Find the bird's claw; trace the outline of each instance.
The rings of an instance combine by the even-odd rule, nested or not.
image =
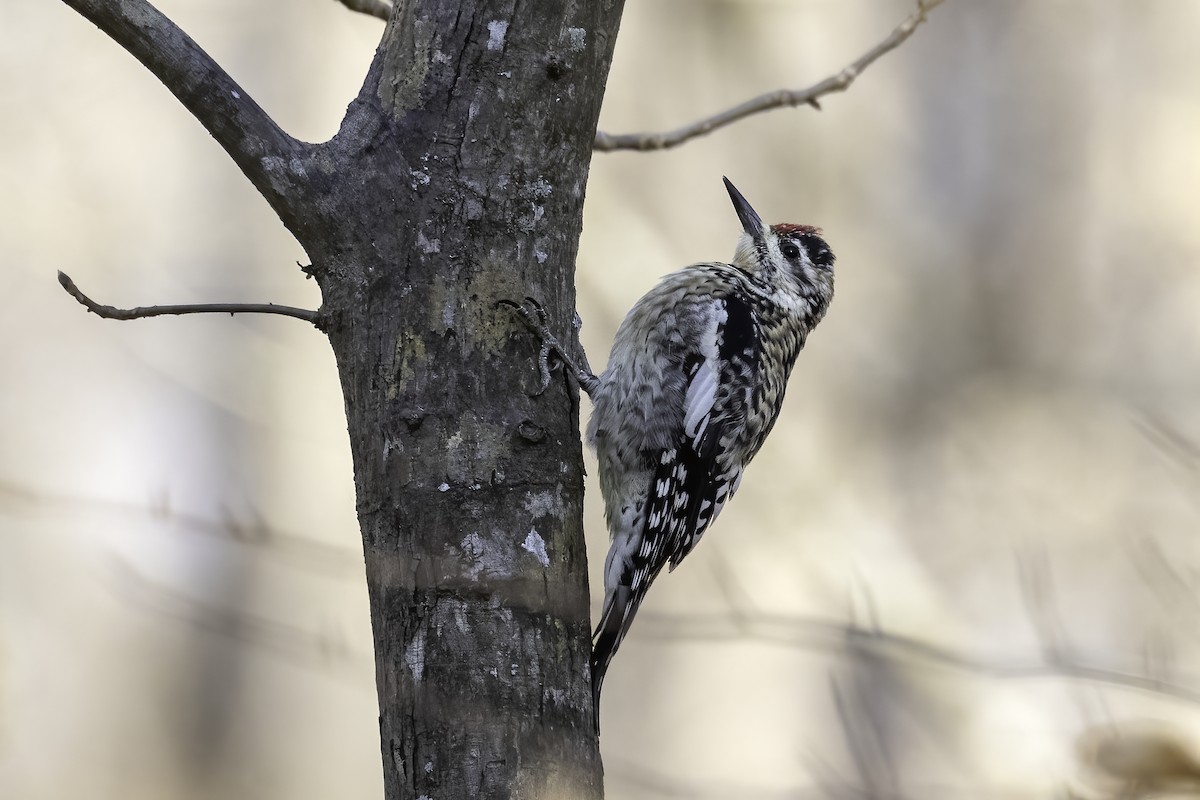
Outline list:
[[[528,329],[540,338],[538,361],[540,380],[539,388],[530,396],[538,396],[544,393],[549,386],[553,367],[566,363],[561,345],[557,339],[549,330],[547,325],[548,315],[541,304],[533,298],[527,296],[523,304],[507,299],[499,300],[497,305],[509,306]],[[552,367],[550,360],[552,356],[557,363]]]

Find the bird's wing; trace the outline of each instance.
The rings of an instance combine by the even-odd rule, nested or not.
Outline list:
[[[749,304],[735,296],[714,299],[708,313],[702,315],[706,329],[694,340],[699,344],[679,360],[687,382],[681,426],[675,437],[675,443],[656,454],[646,505],[644,530],[630,566],[633,574],[626,576],[634,597],[639,598],[668,560],[672,569],[686,557],[738,487],[743,464],[729,452],[741,442],[754,384],[752,375],[758,364],[759,348],[754,318]]]
[[[704,328],[699,336],[688,339],[698,344],[673,359],[686,380],[683,413],[671,437],[672,443],[653,454],[653,473],[649,484],[643,528],[632,553],[623,554],[618,577],[612,584],[594,639],[593,674],[601,679],[608,662],[626,633],[649,586],[669,561],[672,569],[691,551],[738,486],[742,464],[726,452],[741,440],[753,388],[752,376],[759,359],[758,339],[751,308],[736,297],[715,298],[693,318]]]
[[[750,307],[737,297],[720,299],[723,309],[711,352],[698,355],[687,368],[690,375],[686,400],[685,422],[677,457],[676,482],[672,492],[677,526],[672,537],[674,546],[669,556],[672,570],[687,556],[736,490],[740,481],[743,465],[735,451],[740,447],[754,387],[753,376],[758,364],[759,348],[754,319]]]

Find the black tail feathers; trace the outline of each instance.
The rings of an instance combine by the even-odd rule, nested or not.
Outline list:
[[[600,697],[602,684],[609,665],[629,628],[641,599],[634,598],[629,586],[619,586],[608,598],[599,623],[593,635],[593,645],[591,659],[591,668],[595,726],[598,734],[600,726]]]

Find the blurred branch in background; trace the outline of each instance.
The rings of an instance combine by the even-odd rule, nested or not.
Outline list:
[[[265,553],[286,566],[329,578],[359,581],[363,569],[361,553],[350,547],[341,547],[308,537],[281,531],[258,520],[247,522],[238,520],[229,509],[221,508],[221,520],[217,521],[171,508],[164,492],[150,507],[112,501],[31,491],[13,484],[0,482],[0,505],[10,510],[19,512],[23,509],[54,508],[64,512],[86,512],[89,519],[98,522],[109,516],[123,526],[152,520],[171,523],[174,531],[190,535],[210,536]],[[347,538],[353,535],[352,529],[347,528]]]
[[[821,788],[788,787],[772,790],[748,781],[741,783],[685,781],[677,775],[668,775],[631,761],[608,757],[606,761],[606,779],[610,789],[619,787],[624,791],[617,796],[647,798],[683,798],[687,800],[723,800],[752,797],[761,800],[793,800],[799,798],[812,798],[816,800],[829,797]]]
[[[939,742],[941,752],[954,750],[950,729],[929,692],[922,692],[897,663],[869,654],[856,654],[848,669],[829,676],[834,709],[854,775],[842,776],[828,759],[814,751],[806,756],[810,772],[823,791],[822,797],[841,798],[987,797],[991,793],[984,787],[954,787],[933,784],[922,772],[915,745],[918,739]],[[822,730],[817,746],[827,748],[835,739]]]
[[[900,795],[898,772],[888,733],[880,718],[887,708],[897,701],[895,696],[879,696],[895,682],[886,679],[878,683],[862,680],[863,674],[854,674],[851,679],[852,688],[849,697],[842,688],[836,676],[830,675],[830,687],[839,721],[842,727],[847,749],[851,756],[861,784],[867,788],[869,797]],[[868,658],[872,665],[886,671],[890,666],[884,659]],[[867,672],[875,672],[868,666]]]
[[[123,597],[145,609],[209,633],[227,637],[237,642],[258,647],[293,664],[328,673],[366,691],[373,689],[371,677],[374,663],[372,652],[351,649],[341,630],[335,627],[322,632],[277,621],[240,610],[223,609],[184,595],[150,580],[122,558],[115,557],[110,561],[114,583]]]
[[[1200,445],[1159,414],[1141,409],[1133,418],[1133,425],[1149,442],[1173,461],[1191,472],[1195,472],[1200,465]]]
[[[384,21],[388,21],[393,6],[385,0],[337,0],[349,10],[375,17]]]
[[[818,785],[809,784],[774,788],[750,783],[732,784],[681,780],[678,776],[668,776],[631,762],[611,757],[606,760],[606,775],[612,786],[627,790],[620,796],[644,798],[685,798],[689,800],[728,800],[732,798],[752,798],[760,800],[960,800],[967,798],[978,800],[1009,798],[1010,794],[983,786],[961,786],[918,784],[908,792],[877,791],[864,785],[847,781],[821,780]]]
[[[649,151],[671,148],[739,121],[752,115],[779,108],[807,105],[820,110],[819,98],[847,90],[864,70],[882,56],[898,47],[911,36],[926,19],[929,11],[945,0],[919,0],[917,10],[897,27],[889,36],[841,71],[807,88],[798,90],[778,90],[761,95],[731,108],[669,132],[624,134],[618,135],[597,131],[593,150],[603,152],[622,150]]]
[[[1200,594],[1197,590],[1197,582],[1194,575],[1190,578],[1181,572],[1181,565],[1174,563],[1164,550],[1163,545],[1157,538],[1147,535],[1131,537],[1128,541],[1131,563],[1141,576],[1147,589],[1159,604],[1163,612],[1176,618],[1171,627],[1180,633],[1194,636],[1196,615],[1200,610]]]
[[[1022,551],[1016,552],[1016,563],[1022,598],[1028,617],[1035,629],[1044,657],[1048,663],[1062,663],[1070,660],[1064,627],[1054,604],[1054,588],[1048,558],[1043,547],[1031,543]]]
[[[253,313],[272,314],[292,317],[304,320],[320,328],[321,318],[319,312],[287,306],[272,304],[253,304],[239,303],[160,305],[123,309],[97,303],[81,291],[69,276],[59,270],[58,279],[61,286],[73,297],[90,311],[105,319],[129,320],[166,315],[179,315],[201,313],[227,313],[231,315],[239,313]]]
[[[775,645],[824,651],[841,651],[848,655],[863,652],[933,667],[943,667],[997,679],[1014,680],[1054,677],[1068,678],[1155,694],[1200,705],[1200,690],[1144,675],[1082,663],[1064,656],[1051,654],[1046,661],[998,663],[910,637],[880,630],[865,630],[855,625],[820,618],[762,612],[750,617],[642,613],[638,616],[642,628],[632,636],[657,641],[728,641],[751,640]]]

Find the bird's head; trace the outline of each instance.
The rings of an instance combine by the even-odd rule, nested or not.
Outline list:
[[[778,224],[767,226],[745,198],[726,177],[724,182],[743,227],[743,233],[739,238],[732,264],[765,284],[791,288],[805,297],[819,296],[827,300],[832,295],[834,255],[817,227],[797,224]]]

